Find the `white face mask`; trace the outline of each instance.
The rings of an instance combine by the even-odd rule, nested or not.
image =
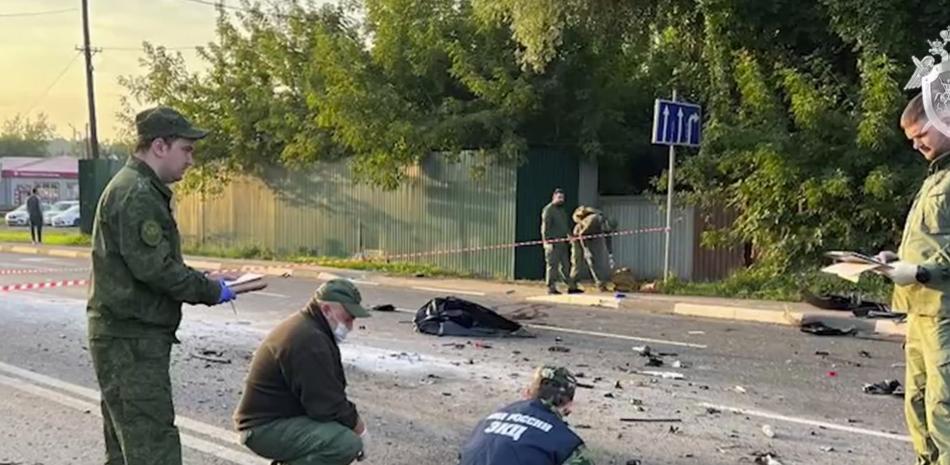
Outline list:
[[[344,324],[340,323],[336,323],[336,325],[333,331],[334,336],[338,343],[342,343],[346,338],[349,332],[349,330]]]

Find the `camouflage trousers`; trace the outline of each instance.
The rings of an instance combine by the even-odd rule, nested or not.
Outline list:
[[[354,461],[363,448],[362,440],[351,430],[340,423],[332,422],[318,422],[302,416],[278,420],[243,431],[241,437],[242,443],[259,456],[273,460],[277,463],[288,465],[348,465]]]
[[[544,255],[546,266],[545,279],[548,290],[556,290],[557,281],[562,281],[566,283],[569,289],[576,289],[576,281],[571,279],[569,258],[570,254],[570,244],[563,242],[543,244]]]
[[[930,317],[911,314],[908,318],[907,333],[905,345],[906,363],[905,414],[909,432],[920,465],[950,465],[950,319],[943,317]]]
[[[605,286],[610,280],[610,257],[604,237],[591,239],[574,241],[572,244],[571,255],[571,281],[576,283],[579,279],[583,266],[587,266],[595,283],[599,288]]]
[[[182,465],[179,431],[174,424],[175,418],[169,372],[171,340],[164,338],[97,338],[90,340],[90,351],[101,392],[101,407],[103,420],[106,452],[106,465]]]

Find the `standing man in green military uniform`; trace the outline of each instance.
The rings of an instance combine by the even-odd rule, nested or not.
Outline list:
[[[541,230],[546,268],[545,279],[549,294],[555,295],[560,293],[557,289],[557,281],[564,281],[568,287],[568,293],[575,293],[579,292],[574,281],[570,279],[570,243],[563,240],[570,236],[571,229],[567,213],[564,209],[565,196],[561,188],[556,188],[552,195],[552,201],[543,208],[541,216]]]
[[[908,313],[907,333],[905,346],[906,368],[905,417],[919,465],[950,465],[950,256],[950,201],[950,138],[933,127],[926,114],[922,96],[918,95],[908,103],[901,118],[901,125],[907,137],[929,163],[929,173],[916,197],[907,219],[898,253],[882,252],[877,256],[892,267],[882,273],[895,283],[892,305],[895,310]]]
[[[167,185],[179,181],[192,163],[194,144],[208,133],[193,127],[187,119],[171,108],[158,107],[141,112],[135,118],[138,140],[136,151],[109,183],[101,196],[94,221],[92,241],[92,281],[87,309],[89,346],[101,393],[107,465],[181,465],[181,446],[175,419],[169,374],[170,352],[182,315],[182,303],[212,305],[234,300],[234,292],[221,281],[214,280],[184,264],[177,227],[170,208],[172,193]]]

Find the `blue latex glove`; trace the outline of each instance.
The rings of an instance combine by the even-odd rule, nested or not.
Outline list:
[[[221,291],[219,299],[217,303],[219,304],[229,302],[236,299],[236,295],[232,289],[222,280],[218,281],[220,285]]]

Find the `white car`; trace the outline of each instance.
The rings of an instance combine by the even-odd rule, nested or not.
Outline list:
[[[58,215],[52,217],[52,221],[51,225],[54,227],[63,227],[78,226],[80,222],[80,205],[74,205]]]
[[[26,203],[5,215],[5,221],[8,226],[27,226],[29,223],[29,214],[27,210]],[[41,209],[44,213],[44,217],[51,207],[48,203],[41,203]]]
[[[80,205],[78,200],[69,200],[63,201],[55,202],[47,212],[44,212],[44,225],[52,225],[52,219],[56,216],[74,206]]]

